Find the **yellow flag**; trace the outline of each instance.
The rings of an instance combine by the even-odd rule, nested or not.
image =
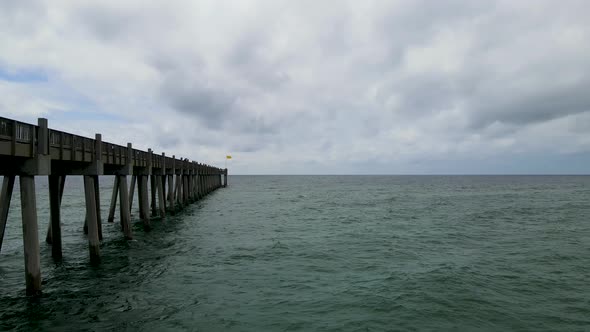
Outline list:
[[[227,155],[226,158],[227,159],[232,159],[232,156],[231,155]]]

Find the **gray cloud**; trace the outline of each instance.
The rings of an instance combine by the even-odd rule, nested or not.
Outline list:
[[[42,24],[36,24],[34,23],[44,22],[47,18],[47,7],[42,1],[38,0],[25,1],[13,0],[5,0],[0,5],[0,27],[3,31],[12,33],[16,36],[25,36],[39,32],[42,28]]]
[[[461,0],[376,2],[308,1],[206,1],[152,2],[139,7],[129,3],[109,0],[87,3],[53,2],[50,15],[42,2],[0,2],[0,69],[37,68],[51,74],[45,92],[32,84],[0,83],[0,93],[9,97],[10,107],[50,113],[65,86],[88,98],[100,111],[132,120],[139,134],[162,129],[162,137],[144,142],[164,149],[196,154],[210,160],[233,151],[248,157],[248,165],[241,163],[242,171],[312,172],[316,169],[352,172],[379,164],[378,171],[404,172],[435,163],[457,166],[454,160],[495,158],[517,154],[541,154],[564,160],[563,153],[590,153],[590,81],[586,73],[590,72],[590,31],[586,15],[590,10],[588,1],[498,1],[478,2]],[[36,96],[34,106],[27,101],[32,94]],[[477,167],[485,162],[465,163]]]
[[[163,148],[166,149],[173,148],[180,144],[181,140],[180,135],[174,135],[170,133],[166,133],[166,134],[159,135],[158,140],[158,145]]]
[[[542,122],[571,115],[590,111],[590,95],[585,92],[590,90],[590,82],[582,82],[562,87],[545,88],[530,92],[520,93],[517,91],[504,90],[504,96],[495,98],[490,98],[491,96],[479,99],[472,106],[476,111],[472,119],[475,128],[489,125],[495,121],[518,125]]]
[[[94,6],[90,5],[78,9],[75,16],[79,21],[81,26],[85,27],[90,34],[108,42],[119,38],[124,34],[128,33],[133,24],[134,20],[133,13],[126,10],[103,6]]]
[[[218,89],[201,85],[195,82],[165,80],[161,92],[163,97],[174,109],[196,117],[205,123],[208,127],[219,128],[222,124],[221,120],[226,119],[231,115],[234,105],[236,102],[236,97],[230,95],[230,94]]]
[[[283,71],[280,64],[268,59],[266,55],[266,50],[265,39],[255,32],[251,32],[241,36],[239,40],[233,45],[226,59],[226,63],[234,69],[237,75],[236,79],[244,80],[253,86],[266,90],[273,90],[278,88],[283,84],[289,81],[288,75]],[[259,34],[266,34],[266,31],[258,31]]]

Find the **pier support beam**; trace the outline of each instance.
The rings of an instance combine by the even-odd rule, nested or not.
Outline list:
[[[190,173],[186,176],[186,180],[187,194],[188,200],[187,204],[193,203],[192,186],[192,177],[193,177],[192,173]]]
[[[150,224],[150,220],[149,201],[147,189],[148,184],[147,175],[139,175],[137,180],[138,184],[138,197],[139,201],[140,217],[143,222],[145,230],[150,230],[151,226]]]
[[[120,217],[122,230],[124,234],[126,239],[132,239],[132,233],[130,223],[130,203],[128,194],[127,177],[124,175],[117,175],[119,185],[120,209]]]
[[[212,177],[211,179],[211,174],[210,169],[207,169],[207,193],[208,195],[211,191],[211,187],[212,187],[211,183]]]
[[[201,197],[205,197],[206,195],[206,173],[206,169],[204,165],[201,166],[200,179],[200,183]]]
[[[114,216],[116,208],[116,202],[118,197],[119,187],[119,183],[120,179],[119,176],[115,176],[114,179],[111,201],[109,212],[108,220],[109,224],[114,222]]]
[[[100,200],[99,181],[99,176],[97,175],[93,175],[92,177],[94,184],[95,197],[96,205],[96,217],[97,225],[98,237],[101,242],[103,238],[102,229],[101,208]]]
[[[198,189],[198,177],[196,167],[195,165],[195,169],[193,177],[193,194],[195,201],[197,201],[199,200]]]
[[[34,176],[26,175],[19,176],[20,184],[22,221],[25,265],[26,295],[38,295],[41,291],[40,248],[39,250],[38,229],[36,203]]]
[[[151,216],[156,216],[158,215],[157,202],[157,193],[156,180],[156,176],[153,174],[149,176],[150,178],[150,187],[151,205],[150,203],[151,211]]]
[[[205,189],[206,182],[207,178],[205,175],[205,165],[201,165],[201,175],[199,179],[201,182],[201,197],[203,197],[207,196],[207,192]]]
[[[164,182],[165,175],[161,175],[156,177],[157,185],[158,200],[159,206],[158,204],[159,210],[159,216],[163,218],[165,217],[165,213],[166,207],[165,207]]]
[[[143,214],[145,210],[143,206],[144,202],[143,197],[143,176],[139,175],[138,177],[137,175],[137,189],[138,195],[139,215],[141,220],[144,220],[147,216]],[[147,192],[146,190],[146,194],[147,196]]]
[[[205,174],[205,170],[204,166],[201,166],[200,175],[199,173],[200,190],[200,194],[202,198],[206,196],[205,187],[205,179],[206,181]]]
[[[9,209],[13,191],[15,180],[15,175],[8,175],[4,177],[2,187],[0,195],[0,251],[1,251],[3,240],[4,235],[7,222]]]
[[[199,177],[199,194],[200,198],[203,198],[205,196],[204,189],[204,167],[201,165],[200,165],[198,177]]]
[[[95,182],[92,176],[84,175],[84,183],[86,206],[86,213],[88,229],[88,238],[90,259],[91,263],[95,264],[100,262],[100,244],[98,231],[96,199]]]
[[[62,202],[65,184],[66,175],[63,175],[59,176],[59,206],[61,206],[61,202]],[[46,236],[46,243],[51,244],[53,243],[53,229],[52,225],[53,223],[51,220],[51,214],[50,217],[50,221],[48,224],[48,228]],[[60,222],[60,227],[61,225],[61,220]]]
[[[167,202],[168,200],[166,194],[166,188],[167,176],[165,173],[165,169],[163,169],[163,173],[160,177],[162,183],[162,187],[163,203],[164,213],[167,209]]]
[[[188,185],[189,183],[188,184],[189,175],[184,175],[183,178],[183,194],[184,202],[183,206],[184,206],[188,205],[190,201]]]
[[[181,194],[182,198],[182,208],[184,208],[189,202],[189,198],[187,194],[186,188],[187,182],[187,175],[183,168],[183,175],[181,176],[180,189]]]
[[[136,175],[133,175],[131,179],[131,181],[129,193],[128,195],[129,199],[129,210],[131,213],[133,202],[135,189],[137,177]]]
[[[61,177],[56,175],[52,175],[48,176],[50,208],[50,229],[52,249],[52,257],[56,260],[62,259],[62,247],[61,224],[61,220],[60,207],[62,190],[60,190],[61,181]]]
[[[174,176],[172,175],[168,175],[168,199],[169,203],[168,203],[167,207],[171,213],[174,213],[174,207],[175,209],[174,200]]]
[[[175,191],[176,203],[178,206],[182,206],[183,202],[182,192],[181,187],[182,189],[182,175],[178,175],[177,173],[176,178],[176,187]]]
[[[188,191],[189,203],[193,203],[195,200],[194,201],[193,188],[193,178],[194,176],[192,167],[192,163],[190,161],[188,162],[189,168],[189,169],[187,177],[187,187]]]

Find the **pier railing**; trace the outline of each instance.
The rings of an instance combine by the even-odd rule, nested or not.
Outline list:
[[[151,162],[151,167],[160,168],[164,165],[172,165],[178,159],[159,155],[155,155],[149,151],[143,151],[132,148],[129,152],[129,147],[106,142],[52,129],[47,128],[48,138],[49,154],[52,160],[73,161],[88,162],[94,160],[98,150],[99,152],[99,160],[105,164],[120,165],[132,164],[136,166],[146,166]],[[0,117],[0,155],[27,158],[34,158],[37,152],[39,140],[40,126]],[[223,172],[221,168],[216,168],[218,172]]]

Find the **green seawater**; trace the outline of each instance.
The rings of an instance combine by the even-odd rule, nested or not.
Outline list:
[[[590,331],[590,176],[230,176],[228,188],[218,190],[174,216],[152,221],[153,229],[145,233],[138,218],[137,201],[133,202],[134,241],[124,241],[118,222],[106,224],[112,178],[100,177],[104,239],[101,246],[102,262],[98,267],[89,265],[87,241],[82,231],[85,210],[81,178],[68,178],[62,205],[64,261],[57,263],[51,259],[51,247],[43,242],[49,219],[46,179],[37,179],[43,294],[40,298],[24,297],[24,263],[18,189],[16,185],[0,263],[0,330],[35,331],[453,331]]]

